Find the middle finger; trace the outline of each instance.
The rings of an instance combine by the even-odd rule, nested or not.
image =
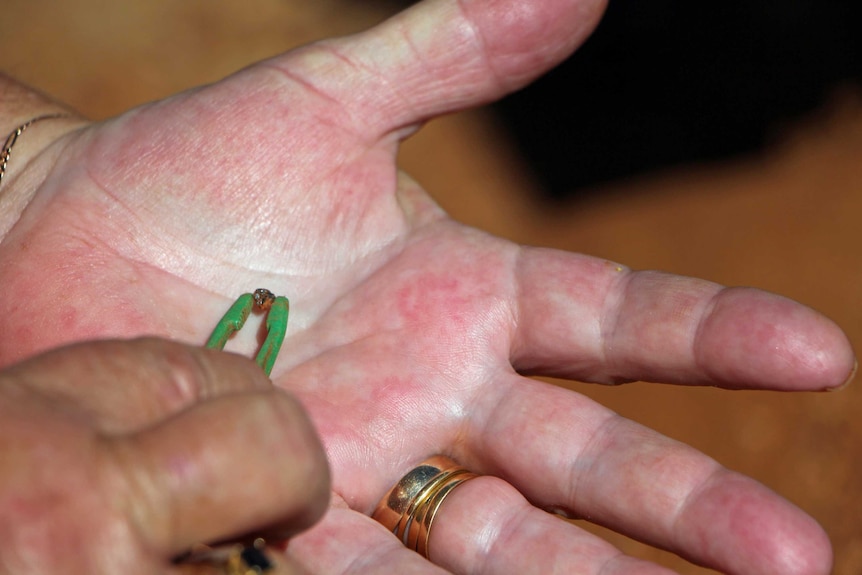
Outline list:
[[[472,438],[461,459],[511,482],[533,503],[545,509],[561,508],[628,535],[730,573],[815,572],[830,560],[823,551],[830,549],[823,530],[810,517],[763,485],[725,468],[698,451],[622,417],[587,398],[567,390],[512,374],[487,394],[467,424],[466,436]]]

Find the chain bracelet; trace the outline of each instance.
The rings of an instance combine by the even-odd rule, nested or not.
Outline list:
[[[1,184],[7,168],[8,163],[10,159],[12,149],[18,138],[28,127],[37,122],[42,120],[68,117],[68,114],[62,113],[53,113],[36,117],[19,126],[9,134],[4,143],[0,157],[0,184]]]

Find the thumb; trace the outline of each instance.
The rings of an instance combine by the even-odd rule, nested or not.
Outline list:
[[[374,130],[383,133],[418,123],[438,115],[490,102],[524,86],[569,56],[593,31],[606,5],[606,0],[426,0],[361,34],[317,44],[304,50],[288,53],[266,63],[265,68],[275,65],[335,100],[362,105],[359,116]]]
[[[222,541],[253,533],[282,539],[309,527],[322,515],[327,506],[330,482],[326,457],[310,421],[297,401],[276,387],[223,396],[200,403],[158,424],[129,435],[110,438],[103,444],[112,472],[114,492],[140,535],[150,548],[176,555],[198,542]]]

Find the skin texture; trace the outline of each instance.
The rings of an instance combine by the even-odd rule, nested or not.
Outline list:
[[[0,363],[9,363],[72,340],[155,334],[200,345],[237,294],[259,285],[290,295],[293,310],[284,350],[272,374],[274,383],[297,394],[320,432],[333,470],[333,505],[319,525],[291,542],[289,553],[314,573],[667,573],[657,566],[626,557],[596,538],[539,510],[564,509],[730,574],[826,574],[831,568],[831,548],[820,526],[798,509],[755,482],[724,469],[709,457],[620,417],[583,396],[524,377],[538,373],[604,383],[644,380],[750,389],[817,390],[840,386],[854,369],[854,354],[839,327],[812,310],[778,296],[654,272],[639,272],[589,256],[518,246],[453,222],[394,164],[399,142],[437,115],[490,101],[527,83],[565,57],[587,37],[604,6],[591,0],[427,0],[364,34],[313,45],[252,66],[219,83],[155,103],[98,125],[69,122],[43,127],[21,151],[2,192],[11,208],[0,253],[2,291],[27,297],[0,299]],[[431,541],[433,564],[412,553],[367,517],[381,495],[411,467],[434,453],[447,453],[474,471],[496,476],[472,480],[454,492],[441,509]],[[259,343],[247,327],[230,345],[249,356]],[[40,103],[8,121],[9,131],[24,117],[51,105]]]

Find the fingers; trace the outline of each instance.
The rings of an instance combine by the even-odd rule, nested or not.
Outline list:
[[[6,372],[10,380],[39,392],[46,397],[83,412],[105,432],[127,432],[183,410],[198,402],[232,393],[271,389],[271,383],[254,363],[233,354],[218,352],[157,339],[143,339],[135,341],[110,341],[81,343],[60,348],[13,367]]]
[[[543,575],[550,573],[574,573],[582,575],[667,575],[672,572],[657,565],[626,556],[607,542],[557,517],[532,506],[511,485],[497,478],[487,476],[477,478],[458,487],[443,502],[432,526],[429,544],[430,560],[455,573],[497,574],[510,573]]]
[[[603,382],[635,380],[712,384],[732,388],[756,388],[794,390],[832,388],[843,384],[854,369],[855,358],[847,337],[833,322],[806,307],[782,297],[747,288],[727,288],[705,281],[654,272],[631,272],[611,262],[552,250],[526,249],[517,270],[519,327],[511,356],[517,370]]]
[[[464,435],[475,439],[461,459],[474,458],[473,464],[514,484],[531,502],[543,508],[561,508],[651,544],[666,548],[694,561],[728,573],[765,574],[828,574],[832,549],[822,529],[802,511],[758,483],[727,470],[696,450],[620,417],[587,398],[556,387],[531,380],[514,377],[496,386],[475,410]]]
[[[182,552],[194,543],[225,539],[255,532],[283,538],[311,525],[325,510],[329,491],[328,469],[323,451],[309,421],[296,401],[279,390],[273,388],[216,398],[193,406],[172,418],[135,434],[105,440],[105,456],[114,472],[110,478],[112,493],[119,493],[118,500],[144,539],[154,548],[173,553]]]
[[[365,119],[371,113],[385,132],[401,126],[412,125],[434,116],[491,101],[525,85],[568,56],[593,30],[604,8],[605,0],[548,0],[533,2],[509,0],[425,0],[366,33],[319,45],[300,60],[290,53],[273,62],[329,97],[362,105]]]
[[[3,546],[11,566],[56,572],[47,566],[61,565],[64,573],[92,573],[95,565],[152,572],[195,543],[218,541],[252,533],[281,539],[311,525],[325,510],[329,489],[328,469],[322,447],[298,402],[270,385],[232,384],[219,378],[241,375],[248,360],[221,362],[219,353],[201,354],[174,343],[154,341],[84,344],[47,354],[2,372],[2,464],[0,505],[7,533]],[[157,415],[127,427],[114,415],[109,433],[101,428],[98,410],[114,406],[91,401],[101,377],[108,398],[123,388],[134,408],[147,407]],[[192,396],[184,384],[178,400],[171,396],[176,357],[183,366],[196,356],[201,363],[183,371],[193,389],[213,394]],[[169,401],[162,397],[148,404],[146,394],[166,391]],[[71,391],[64,394],[58,382],[65,382]],[[212,374],[218,367],[229,373]],[[160,368],[161,354],[168,358]]]

